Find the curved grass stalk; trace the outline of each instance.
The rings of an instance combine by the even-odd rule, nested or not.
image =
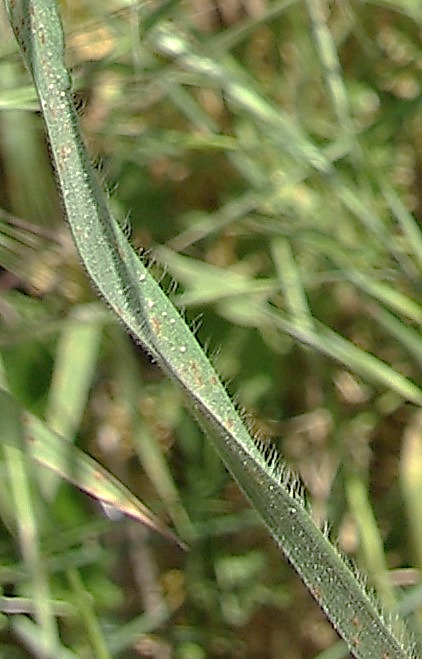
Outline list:
[[[354,656],[363,659],[402,659],[414,657],[414,649],[397,622],[389,623],[382,616],[378,606],[355,573],[343,560],[336,549],[314,523],[304,503],[299,483],[279,461],[274,453],[265,454],[258,442],[252,438],[200,346],[174,307],[152,277],[109,212],[105,198],[90,164],[80,133],[72,99],[70,78],[64,62],[64,48],[62,28],[54,0],[6,0],[11,22],[36,86],[51,146],[58,181],[71,230],[84,265],[100,293],[134,335],[183,390],[200,424],[212,440],[226,465],[262,518],[287,557],[346,643]]]

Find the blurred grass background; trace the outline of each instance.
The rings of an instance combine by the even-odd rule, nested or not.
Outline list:
[[[74,1],[61,3],[76,101],[87,143],[117,217],[130,228],[133,242],[152,256],[152,266],[196,331],[256,433],[274,443],[303,478],[317,521],[327,520],[342,549],[364,567],[386,606],[400,606],[418,636],[422,628],[422,426],[421,405],[422,165],[422,5],[411,0],[286,0]],[[191,544],[186,553],[130,520],[109,521],[94,502],[74,488],[29,464],[27,473],[34,531],[45,572],[42,589],[28,569],[8,454],[2,453],[0,495],[0,654],[9,657],[46,657],[33,613],[33,597],[45,597],[47,618],[64,657],[170,657],[333,658],[347,655],[337,637],[268,536],[185,409],[180,394],[99,303],[75,254],[56,191],[37,102],[2,9],[0,16],[0,338],[1,374],[20,403],[102,462]],[[268,302],[275,313],[266,317],[254,311]],[[168,25],[174,42],[163,39],[162,25]]]

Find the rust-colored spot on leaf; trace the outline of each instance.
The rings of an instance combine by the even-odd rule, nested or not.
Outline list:
[[[162,327],[161,322],[159,318],[155,316],[151,317],[151,324],[155,334],[157,335],[161,334]]]
[[[232,419],[229,418],[225,420],[224,424],[226,428],[230,431],[232,431],[234,427],[234,423]]]
[[[196,386],[198,387],[202,387],[204,383],[203,380],[201,370],[196,362],[191,362],[190,366],[190,370],[194,378]]]
[[[361,623],[358,617],[356,615],[352,617],[351,621],[353,626],[357,628],[361,627]]]

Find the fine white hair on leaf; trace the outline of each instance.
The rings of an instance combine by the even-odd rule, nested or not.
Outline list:
[[[124,216],[121,223],[121,226],[123,234],[127,239],[130,239],[132,235],[132,226],[130,218],[130,212],[129,212],[124,215]]]
[[[202,325],[203,317],[203,313],[200,313],[190,321],[189,327],[193,335],[197,334]]]

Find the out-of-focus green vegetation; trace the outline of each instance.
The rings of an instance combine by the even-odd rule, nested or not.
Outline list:
[[[422,10],[415,1],[351,2],[288,1],[82,2],[62,6],[77,101],[90,152],[100,169],[117,216],[131,227],[133,242],[163,264],[163,287],[179,284],[173,295],[215,356],[215,363],[258,434],[275,443],[305,481],[317,520],[327,518],[342,549],[361,564],[387,606],[397,599],[418,635],[421,628],[422,509],[421,337],[422,202],[420,191],[422,134],[421,47]],[[27,469],[30,518],[44,574],[28,574],[22,506],[16,505],[16,467],[7,451],[2,454],[0,487],[1,653],[11,657],[46,657],[33,612],[34,597],[44,597],[52,629],[63,645],[63,657],[329,657],[344,656],[333,631],[279,554],[183,406],[182,397],[99,304],[73,251],[55,188],[36,100],[3,14],[0,29],[1,207],[0,211],[1,315],[1,376],[22,405],[104,463],[185,538],[194,538],[187,554],[130,520],[109,521],[88,497],[29,463]],[[275,320],[263,324],[250,312],[256,300],[268,299],[291,320],[301,320],[305,332],[299,337],[281,331]],[[191,43],[191,56],[177,58],[160,39],[160,21],[168,22]]]

